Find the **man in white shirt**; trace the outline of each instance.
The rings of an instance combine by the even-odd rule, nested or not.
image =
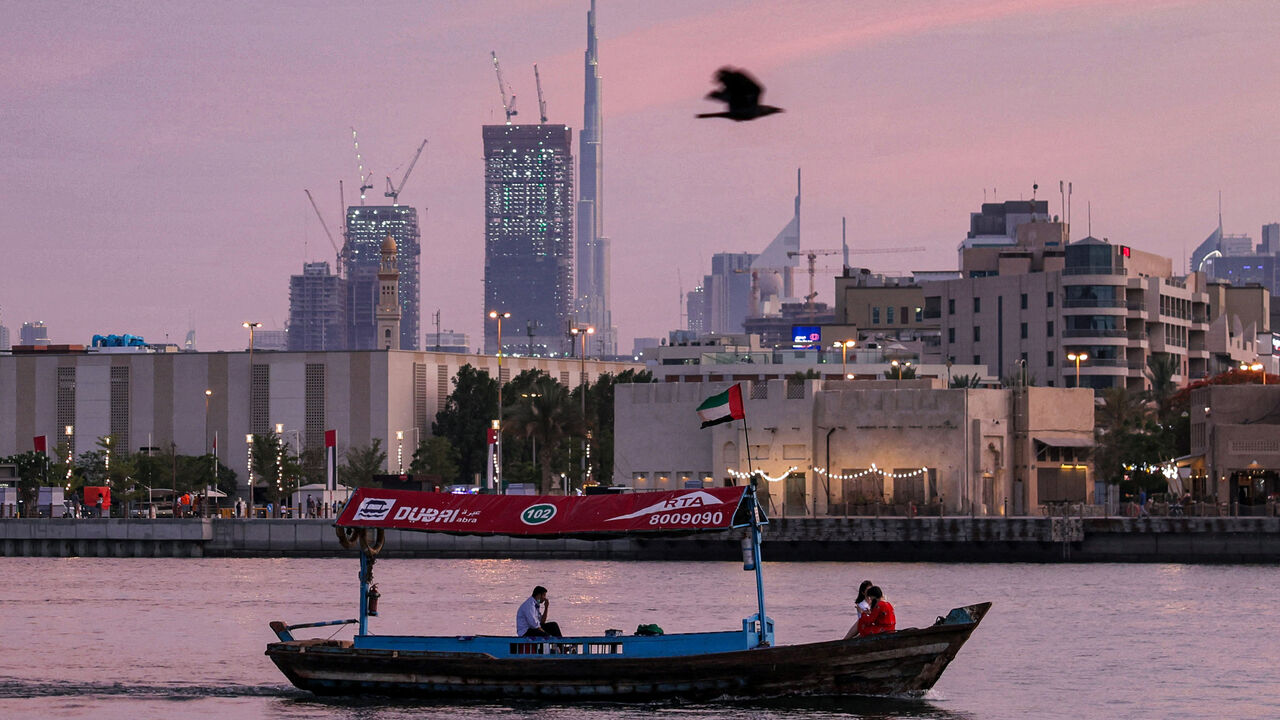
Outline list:
[[[525,600],[517,611],[516,622],[516,632],[519,637],[562,637],[561,631],[557,623],[545,621],[550,607],[546,587],[536,586],[530,597]]]

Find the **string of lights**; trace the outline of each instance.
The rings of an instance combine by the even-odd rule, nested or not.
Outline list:
[[[928,468],[924,467],[909,472],[893,473],[880,469],[873,462],[868,469],[856,473],[848,474],[831,473],[828,469],[813,466],[809,469],[816,474],[825,476],[834,480],[856,480],[870,475],[877,474],[885,478],[902,479],[924,476],[928,473]],[[799,466],[792,466],[777,477],[773,477],[761,470],[755,470],[753,474],[771,482],[778,482],[786,478],[793,472],[797,470]],[[743,472],[727,467],[728,474],[735,479],[744,480],[749,479],[753,473]]]

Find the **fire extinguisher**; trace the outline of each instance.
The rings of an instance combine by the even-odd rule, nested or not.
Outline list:
[[[367,593],[367,611],[368,615],[375,616],[378,614],[378,602],[380,595],[376,584],[370,587]]]

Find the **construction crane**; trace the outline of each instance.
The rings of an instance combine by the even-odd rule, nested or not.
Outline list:
[[[363,207],[366,196],[366,190],[372,189],[373,185],[371,184],[372,172],[366,174],[359,147],[356,130],[351,126],[351,131],[361,183],[359,189],[361,204]]]
[[[545,124],[547,121],[547,115],[546,106],[540,82],[540,77],[536,62],[533,66],[535,74],[535,80],[537,91],[540,116],[540,124]]]
[[[384,192],[384,196],[392,199],[393,206],[398,205],[398,198],[408,178],[427,143],[427,139],[424,139],[409,164],[398,186],[393,185],[390,176],[386,177],[387,190]]]
[[[335,252],[335,273],[338,277],[342,277],[343,267],[342,258],[343,254],[341,249],[336,242],[325,222],[316,202],[308,188],[304,190],[319,220],[321,225]]]
[[[814,319],[816,313],[814,302],[816,296],[815,285],[816,259],[818,255],[841,255],[846,258],[850,254],[878,254],[912,252],[918,252],[926,249],[918,246],[898,248],[859,249],[848,249],[847,245],[840,249],[813,249],[806,251],[788,251],[787,257],[807,257],[809,281],[809,292],[805,299],[810,320]]]
[[[516,108],[516,97],[513,93],[509,93],[509,88],[504,79],[501,71],[499,62],[495,51],[491,51],[491,55],[499,86],[507,124],[511,124],[511,118],[518,114]]]

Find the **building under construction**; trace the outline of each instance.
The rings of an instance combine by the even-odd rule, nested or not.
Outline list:
[[[346,320],[348,329],[347,349],[356,350],[379,349],[376,339],[377,323],[375,313],[378,302],[378,274],[381,260],[380,249],[388,234],[394,239],[397,248],[396,263],[399,274],[398,289],[401,309],[399,349],[416,350],[420,347],[420,300],[419,277],[420,237],[417,209],[403,205],[381,206],[359,205],[347,208],[343,257],[347,290]]]

